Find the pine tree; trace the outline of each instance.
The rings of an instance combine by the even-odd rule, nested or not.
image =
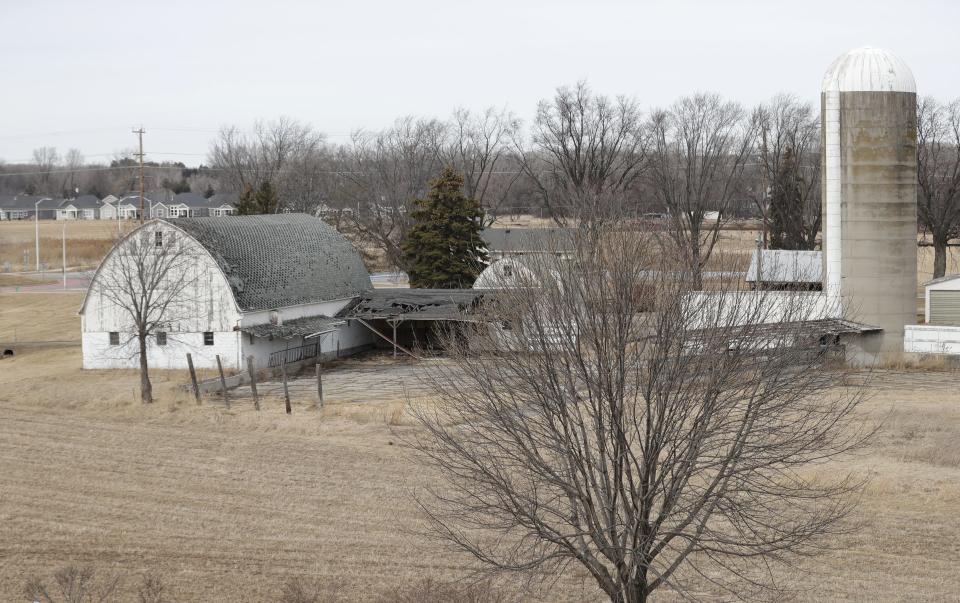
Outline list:
[[[410,231],[403,245],[403,256],[411,287],[424,288],[461,288],[470,287],[487,262],[487,256],[480,236],[483,213],[477,200],[467,198],[462,192],[463,178],[450,167],[444,169],[440,177],[430,183],[431,187],[425,199],[414,200],[416,208],[411,214],[416,223]]]
[[[256,191],[248,184],[240,195],[237,205],[237,213],[241,215],[269,214],[276,213],[279,204],[277,196],[269,181],[264,181]]]
[[[809,245],[804,235],[806,226],[804,222],[803,209],[803,197],[794,158],[791,152],[788,148],[773,182],[770,210],[771,227],[770,240],[770,248],[775,249],[787,249],[791,250],[806,249]]]
[[[212,185],[213,184],[208,184],[208,186],[205,192],[204,193],[204,197],[208,199],[215,195],[215,191]]]

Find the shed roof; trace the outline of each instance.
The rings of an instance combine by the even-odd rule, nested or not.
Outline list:
[[[343,319],[332,318],[324,316],[312,316],[286,321],[278,325],[268,323],[254,326],[241,327],[240,331],[259,337],[270,337],[288,339],[294,337],[309,337],[332,331],[345,323]]]
[[[822,283],[822,251],[772,250],[762,250],[762,255],[758,255],[758,250],[754,250],[746,277],[746,282],[756,282],[759,268],[760,281],[770,283]]]
[[[572,228],[496,228],[483,230],[481,235],[488,250],[497,252],[514,253],[523,253],[565,251],[572,249],[574,244],[576,229]]]
[[[337,231],[319,219],[303,214],[279,214],[271,215],[211,217],[207,218],[180,218],[166,222],[186,232],[208,250],[225,274],[232,289],[238,306],[244,310],[264,310],[288,306],[349,298],[372,288],[369,275],[356,248]]]
[[[951,275],[946,275],[923,283],[924,287],[935,285],[951,281],[960,278],[960,274],[955,274]]]
[[[469,315],[477,302],[484,294],[483,290],[465,289],[382,288],[366,292],[360,297],[355,305],[341,312],[341,316],[348,318],[414,320],[444,320],[463,321],[470,320]]]

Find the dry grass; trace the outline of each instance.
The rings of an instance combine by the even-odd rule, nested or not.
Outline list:
[[[110,221],[67,221],[66,226],[67,266],[96,266],[113,244],[118,232],[116,223]],[[0,221],[0,270],[8,264],[11,271],[30,270],[35,269],[35,227],[33,221]],[[62,246],[61,239],[64,222],[46,220],[40,222],[40,259],[53,269],[62,267]],[[127,232],[136,225],[132,222],[122,224],[123,232]]]
[[[93,567],[99,576],[122,575],[118,600],[136,600],[146,574],[161,576],[166,597],[179,601],[280,601],[284,587],[295,577],[320,587],[323,601],[381,601],[468,592],[459,581],[469,576],[470,562],[423,536],[424,525],[411,494],[437,483],[435,474],[416,464],[402,445],[402,436],[412,430],[405,401],[372,387],[367,403],[340,400],[336,391],[326,390],[327,406],[314,411],[312,399],[295,400],[293,415],[284,415],[280,399],[267,399],[258,414],[247,401],[227,410],[210,397],[199,408],[181,385],[188,379],[182,371],[153,371],[158,403],[147,407],[136,402],[137,374],[133,371],[81,371],[79,347],[27,349],[0,365],[0,601],[19,600],[29,576],[51,576],[63,566]],[[865,421],[883,421],[883,428],[867,453],[844,465],[872,477],[855,519],[864,524],[860,532],[835,539],[826,555],[808,560],[784,580],[798,580],[816,588],[799,594],[799,600],[940,601],[955,597],[960,561],[960,401],[957,391],[958,373],[926,369],[878,371],[871,399],[864,406]],[[19,339],[78,338],[78,293],[0,293],[0,340],[16,325]],[[599,595],[581,571],[571,567],[556,585],[538,594],[520,593],[515,600],[596,601]],[[519,584],[508,581],[491,594],[518,593]],[[705,598],[720,596],[703,584]]]

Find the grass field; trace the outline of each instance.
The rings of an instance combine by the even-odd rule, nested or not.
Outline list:
[[[25,581],[34,573],[46,577],[67,564],[93,566],[101,576],[121,575],[119,601],[135,600],[136,587],[147,572],[161,576],[174,601],[274,601],[290,577],[305,576],[320,582],[329,600],[389,600],[428,577],[445,583],[466,577],[472,565],[421,534],[423,524],[411,495],[435,483],[433,476],[415,463],[400,441],[411,428],[394,389],[371,387],[365,403],[328,389],[324,411],[312,410],[313,398],[296,400],[292,416],[286,416],[278,399],[267,400],[260,414],[241,401],[228,411],[211,398],[198,407],[180,386],[187,378],[179,371],[154,371],[158,402],[148,408],[136,402],[137,373],[130,371],[81,371],[78,347],[27,349],[0,365],[0,601],[18,601]],[[960,569],[960,400],[956,372],[878,372],[864,418],[885,423],[868,452],[849,463],[872,478],[856,517],[864,526],[858,533],[837,540],[824,556],[808,560],[782,579],[817,585],[797,597],[803,601],[941,601],[955,598]],[[76,338],[79,326],[74,312],[81,297],[75,293],[0,293],[0,335],[15,327],[22,338]],[[589,580],[573,569],[547,590],[530,594],[511,581],[500,585],[514,600],[595,601],[598,595]],[[44,325],[29,317],[43,307]],[[389,377],[391,362],[379,361]],[[657,600],[675,600],[667,592]]]
[[[63,221],[44,220],[39,222],[40,246],[40,261],[48,265],[48,269],[56,270],[61,268],[63,253],[61,237],[66,232],[66,255],[68,267],[95,267],[113,244],[117,236],[118,226],[116,222],[95,220]],[[0,221],[0,270],[22,271],[35,269],[35,226],[33,221]],[[127,232],[137,224],[133,222],[120,223],[123,232]]]

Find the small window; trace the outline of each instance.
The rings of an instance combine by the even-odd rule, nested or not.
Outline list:
[[[116,346],[120,344],[119,337],[119,333],[117,332],[110,332],[109,335],[109,341],[110,345]]]
[[[167,345],[167,333],[162,331],[156,333],[156,342],[158,346],[163,346]]]
[[[204,332],[203,334],[204,346],[210,346],[214,345],[214,332]]]
[[[155,247],[162,247],[163,245],[163,233],[162,231],[158,231],[156,232],[155,233]]]

